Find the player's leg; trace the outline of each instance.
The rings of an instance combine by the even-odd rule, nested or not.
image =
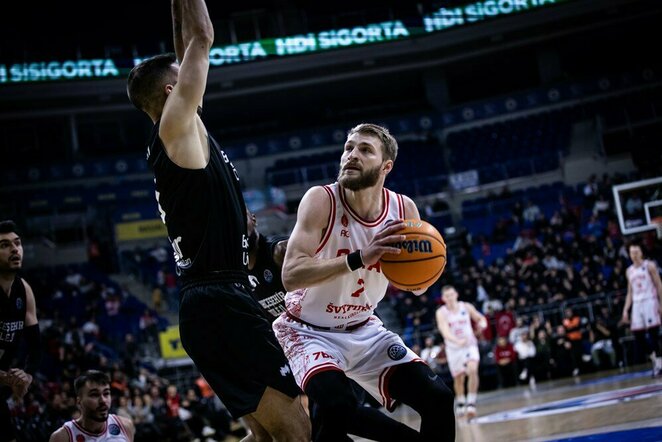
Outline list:
[[[411,362],[396,366],[388,381],[387,390],[392,398],[410,406],[421,415],[421,441],[455,441],[455,419],[453,407],[454,398],[453,394],[438,375],[426,364],[419,362]]]
[[[256,411],[245,417],[256,441],[272,441],[270,436],[279,441],[293,441],[310,442],[310,426],[308,416],[303,408],[299,397],[291,397],[271,387],[267,387]]]
[[[348,436],[351,421],[355,419],[358,406],[357,400],[352,390],[349,379],[342,371],[333,369],[325,371],[321,371],[310,377],[305,387],[305,392],[314,407],[314,414],[316,433],[312,435],[312,440],[316,442],[352,441]]]
[[[476,403],[478,388],[479,386],[478,361],[474,360],[467,361],[466,371],[468,380],[467,384],[466,411],[467,419],[472,420],[476,415]]]
[[[648,329],[649,339],[650,337],[652,350],[651,359],[653,363],[653,377],[659,376],[662,372],[662,345],[659,334],[660,330],[660,326],[655,326]]]
[[[453,382],[455,397],[456,413],[459,418],[465,414],[465,409],[467,402],[467,398],[465,393],[466,377],[466,371],[453,377]]]
[[[251,436],[257,440],[263,436],[262,428],[279,440],[310,442],[310,421],[301,404],[299,397],[301,390],[297,385],[286,358],[273,333],[270,322],[264,318],[261,307],[241,285],[229,284],[194,287],[183,296],[180,312],[180,334],[182,345],[201,373],[234,418],[250,416],[245,420],[251,430]]]

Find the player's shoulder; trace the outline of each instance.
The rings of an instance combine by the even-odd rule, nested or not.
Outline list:
[[[52,433],[49,439],[49,442],[68,442],[69,440],[69,434],[64,425]]]

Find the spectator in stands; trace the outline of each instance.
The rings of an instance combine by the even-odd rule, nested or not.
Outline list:
[[[515,327],[510,330],[509,335],[509,340],[514,346],[518,342],[525,333],[528,334],[529,330],[528,318],[524,316],[517,316]]]
[[[571,349],[575,366],[574,367],[572,372],[573,376],[579,375],[580,365],[584,351],[583,348],[583,335],[584,329],[583,318],[582,318],[575,314],[571,308],[566,308],[564,314],[563,325],[565,329],[567,338],[571,344]]]
[[[420,356],[435,372],[439,372],[439,364],[438,357],[441,351],[441,347],[435,342],[435,338],[431,336],[426,337],[424,342],[425,344],[421,351]]]
[[[521,333],[521,337],[519,341],[515,343],[514,348],[518,357],[518,366],[520,369],[519,380],[525,383],[528,382],[531,386],[535,385],[534,366],[536,351],[535,345],[530,338],[528,331]]]
[[[534,375],[537,380],[548,380],[551,378],[552,354],[551,346],[549,340],[549,334],[546,329],[539,329],[536,336],[535,345],[536,352],[535,355],[535,360],[533,365],[534,369]],[[545,323],[549,325],[549,322]]]
[[[525,207],[522,213],[522,217],[525,225],[533,225],[536,221],[541,213],[539,206],[532,201],[527,199]]]
[[[553,338],[552,353],[552,361],[555,377],[564,377],[578,372],[578,364],[575,358],[572,342],[566,337],[566,328],[561,324],[557,326],[556,332]]]
[[[590,326],[591,353],[594,365],[598,370],[606,365],[603,356],[607,356],[609,361],[608,368],[616,367],[616,352],[613,345],[613,337],[615,334],[615,321],[612,319],[607,305],[602,305],[599,311],[595,316],[595,320]]]
[[[497,344],[495,348],[495,356],[497,367],[498,382],[500,387],[508,387],[516,385],[517,381],[517,368],[516,364],[517,356],[513,346],[505,337],[502,336],[497,339]]]
[[[41,357],[40,332],[37,316],[37,308],[34,294],[31,285],[18,275],[23,263],[23,245],[16,225],[12,220],[0,221],[0,285],[1,291],[0,295],[4,298],[0,308],[0,441],[11,441],[16,439],[15,430],[6,400],[12,395],[16,400],[22,399],[27,393],[39,364]],[[27,349],[27,357],[23,360],[18,360],[23,343]]]

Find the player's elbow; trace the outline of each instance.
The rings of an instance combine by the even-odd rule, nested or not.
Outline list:
[[[296,290],[298,288],[298,279],[295,274],[290,267],[283,266],[281,278],[282,279],[283,287],[289,292]]]

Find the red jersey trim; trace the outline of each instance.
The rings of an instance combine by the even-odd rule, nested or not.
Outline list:
[[[307,383],[310,379],[314,375],[324,371],[328,371],[333,370],[338,371],[342,371],[341,369],[331,362],[328,362],[314,367],[305,374],[302,380],[302,384],[301,386],[302,390],[305,390]]]
[[[105,426],[103,430],[99,433],[92,433],[88,431],[83,428],[74,420],[71,422],[75,425],[78,430],[87,435],[97,437],[104,435],[106,433],[108,425],[107,426],[107,421],[105,422]]]
[[[405,208],[403,198],[401,194],[396,194],[399,208],[399,217],[402,219],[406,219]]]
[[[336,205],[335,198],[332,190],[326,185],[322,187],[327,193],[329,197],[331,207],[329,213],[326,231],[324,236],[322,240],[315,253],[319,253],[324,247],[328,241],[330,237],[335,223],[334,223],[336,215]]]
[[[71,430],[67,425],[63,426],[67,432],[69,436],[69,438],[71,442],[75,442],[73,436],[73,434]]]
[[[126,430],[126,429],[118,416],[112,415],[111,416],[113,419],[119,426],[122,432],[128,437],[128,433]]]
[[[343,205],[353,218],[361,224],[368,227],[374,227],[380,225],[386,217],[389,210],[390,200],[387,189],[383,188],[383,195],[384,201],[383,205],[382,212],[377,218],[378,219],[372,221],[361,217],[353,211],[345,199],[344,190],[341,186],[338,186],[341,201]]]

